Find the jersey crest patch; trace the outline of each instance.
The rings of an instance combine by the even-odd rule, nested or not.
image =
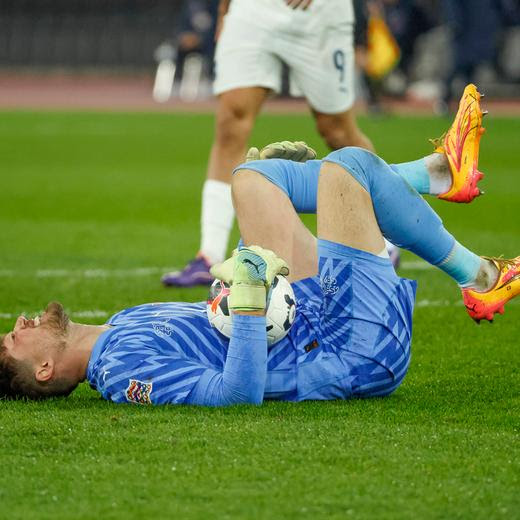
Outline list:
[[[153,328],[155,333],[159,336],[166,337],[170,337],[173,335],[174,331],[173,327],[166,322],[164,323],[160,323],[154,322],[156,323],[152,323]]]
[[[134,379],[130,379],[129,384],[126,391],[126,397],[129,402],[133,402],[139,404],[152,404],[150,397],[152,390],[153,383],[147,383],[139,381]]]

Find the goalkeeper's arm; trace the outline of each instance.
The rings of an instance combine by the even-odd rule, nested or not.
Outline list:
[[[188,403],[209,406],[227,406],[235,404],[262,404],[264,395],[267,372],[267,346],[266,323],[265,315],[258,315],[242,313],[234,313],[233,318],[233,325],[231,338],[228,349],[225,364],[221,372],[211,369],[206,370],[191,393],[187,401]]]
[[[263,400],[267,371],[267,341],[265,312],[267,292],[276,274],[288,275],[288,268],[285,262],[272,252],[255,246],[235,251],[233,257],[213,267],[211,272],[214,276],[231,284],[231,291],[229,305],[233,312],[233,327],[225,364],[222,372],[207,370],[202,376],[188,399],[189,403],[213,406],[222,406],[242,403],[261,404]]]

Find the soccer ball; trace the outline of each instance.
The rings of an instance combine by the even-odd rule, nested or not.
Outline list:
[[[285,337],[288,333],[294,321],[296,313],[296,305],[294,292],[289,282],[282,275],[276,275],[267,296],[266,327],[268,345],[273,345]],[[228,306],[228,297],[230,293],[229,285],[220,280],[216,279],[211,286],[207,303],[207,314],[209,322],[223,335],[230,338],[232,330],[232,315]]]

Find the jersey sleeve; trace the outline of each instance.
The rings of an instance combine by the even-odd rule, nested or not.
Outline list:
[[[267,373],[267,347],[266,320],[265,316],[250,316],[234,314],[232,333],[225,364],[222,371],[208,370],[203,374],[186,401],[190,403],[209,406],[225,406],[235,404],[262,404],[264,395]]]
[[[105,399],[118,403],[159,404],[182,404],[207,368],[201,363],[187,359],[161,355],[149,348],[140,348],[136,353],[128,354],[119,359],[119,363],[112,359],[107,359],[98,369],[98,374],[95,386]]]

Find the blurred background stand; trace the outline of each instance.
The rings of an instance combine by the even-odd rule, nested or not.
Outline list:
[[[171,43],[165,41],[154,51],[154,57],[157,62],[157,66],[152,93],[154,100],[160,103],[166,102],[171,98],[175,76],[176,68],[176,60],[177,52],[175,46]]]
[[[0,0],[0,100],[4,106],[8,105],[7,94],[19,101],[23,95],[16,87],[21,84],[34,97],[40,89],[51,100],[59,99],[57,89],[61,80],[66,89],[78,88],[82,95],[68,96],[87,106],[87,85],[103,85],[104,93],[103,106],[109,106],[108,92],[121,92],[112,102],[118,106],[131,99],[145,107],[185,101],[203,101],[211,96],[213,73],[214,33],[218,0]],[[520,100],[520,0],[355,0],[362,10],[368,11],[374,5],[399,50],[400,59],[375,81],[359,80],[360,99],[365,99],[369,107],[406,103],[454,110],[448,104],[460,94],[464,81],[475,81],[490,99]],[[365,73],[367,38],[360,40],[358,66]],[[285,95],[289,91],[286,80]]]
[[[165,41],[156,49],[154,56],[158,64],[155,76],[153,95],[154,99],[159,102],[166,102],[172,97],[179,97],[182,101],[191,102],[209,97],[211,93],[211,84],[213,77],[213,57],[215,44],[214,39],[217,15],[218,2],[214,0],[189,0],[182,4],[175,29],[176,36],[173,42]]]

